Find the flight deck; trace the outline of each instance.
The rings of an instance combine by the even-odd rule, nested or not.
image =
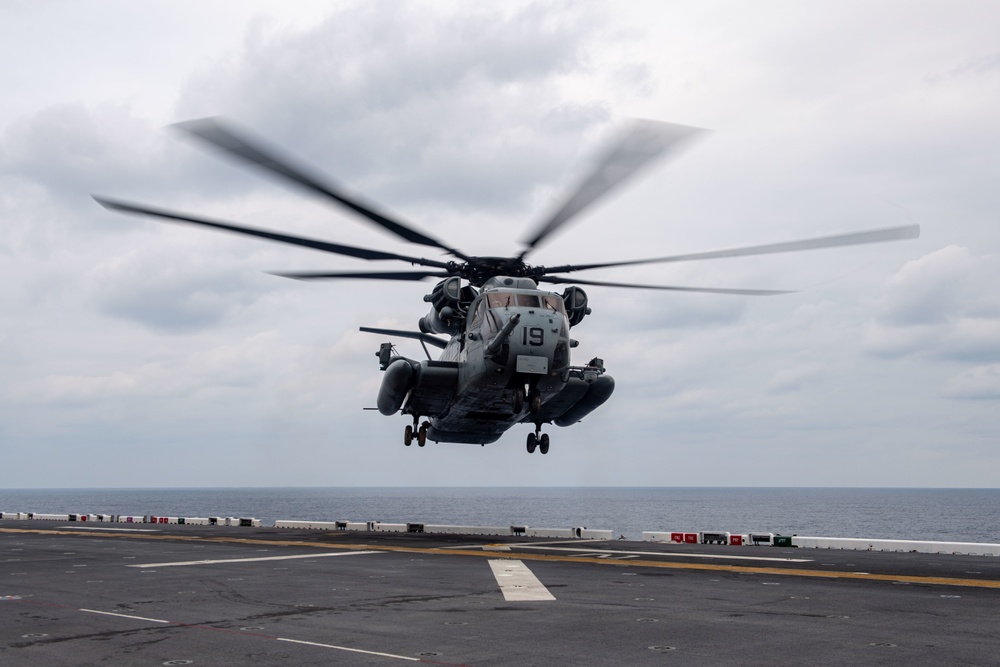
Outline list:
[[[1000,557],[600,540],[301,530],[275,528],[142,524],[128,526],[5,520],[0,528],[0,662],[5,665],[246,665],[387,665],[406,661],[450,665],[879,664],[997,664],[1000,648]]]

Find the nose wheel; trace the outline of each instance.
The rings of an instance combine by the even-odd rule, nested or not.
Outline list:
[[[537,417],[537,416],[541,410],[542,402],[542,397],[537,388],[532,388],[528,396],[529,412],[533,417]]]
[[[528,453],[535,453],[536,447],[541,454],[547,454],[549,450],[550,439],[548,434],[539,434],[536,432],[528,433],[526,446]]]
[[[527,401],[529,414],[533,417],[537,416],[541,410],[542,404],[542,397],[537,388],[531,388],[527,391],[524,385],[514,386],[512,390],[511,406],[513,414],[519,414]]]

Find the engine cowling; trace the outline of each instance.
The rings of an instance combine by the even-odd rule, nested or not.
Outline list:
[[[434,309],[439,311],[446,307],[457,309],[462,297],[462,290],[461,279],[458,277],[451,277],[437,283],[431,293],[424,297],[424,301],[432,303]]]
[[[453,335],[461,332],[469,304],[476,294],[474,289],[468,286],[463,288],[460,277],[451,277],[437,283],[430,294],[425,295],[424,301],[432,304],[429,314],[419,320],[419,327],[422,333],[435,333]]]
[[[562,295],[569,321],[570,326],[576,326],[583,320],[585,316],[591,314],[591,310],[588,306],[588,296],[584,290],[575,286],[571,286],[566,289]]]

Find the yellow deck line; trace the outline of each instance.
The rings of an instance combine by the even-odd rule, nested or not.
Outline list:
[[[138,534],[134,533],[80,533],[76,531],[37,529],[0,528],[0,533],[52,534],[65,536],[99,538],[111,537],[150,540],[187,541],[296,547],[330,548],[439,555],[482,557],[493,559],[507,558],[521,560],[575,563],[610,566],[704,571],[853,580],[898,582],[996,589],[1000,589],[1000,580],[865,573],[829,570],[764,567],[702,563],[686,563],[631,559],[626,561],[550,554],[486,551],[479,549],[448,549],[386,545],[305,542],[294,540],[266,540],[249,538]],[[316,533],[325,537],[347,537],[343,532]]]

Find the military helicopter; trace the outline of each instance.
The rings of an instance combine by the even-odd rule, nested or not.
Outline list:
[[[412,421],[404,428],[404,444],[435,442],[489,444],[519,422],[534,425],[526,440],[527,452],[548,453],[551,439],[542,426],[551,423],[563,427],[577,423],[608,400],[616,385],[599,357],[577,366],[571,363],[570,350],[578,345],[569,332],[591,313],[588,296],[579,285],[758,296],[782,294],[788,291],[633,284],[568,278],[564,274],[593,269],[768,254],[871,243],[919,237],[919,226],[909,225],[794,241],[689,254],[609,262],[544,266],[527,264],[527,256],[586,208],[654,161],[678,149],[702,131],[697,128],[649,120],[633,120],[608,146],[594,167],[565,201],[535,227],[517,256],[470,256],[408,224],[387,215],[322,175],[319,171],[281,153],[217,117],[182,122],[174,126],[214,148],[340,205],[388,232],[411,243],[437,249],[452,259],[429,259],[340,244],[230,223],[157,207],[94,195],[95,200],[109,210],[196,225],[371,261],[400,261],[424,268],[405,271],[331,271],[274,273],[279,276],[303,280],[334,279],[408,281],[439,280],[424,300],[431,307],[419,322],[417,331],[362,327],[360,331],[420,341],[428,358],[419,361],[399,355],[388,341],[376,352],[383,375],[376,408],[384,415],[404,414]],[[561,294],[540,288],[539,284],[568,285]],[[432,359],[427,346],[442,349],[439,359]]]

